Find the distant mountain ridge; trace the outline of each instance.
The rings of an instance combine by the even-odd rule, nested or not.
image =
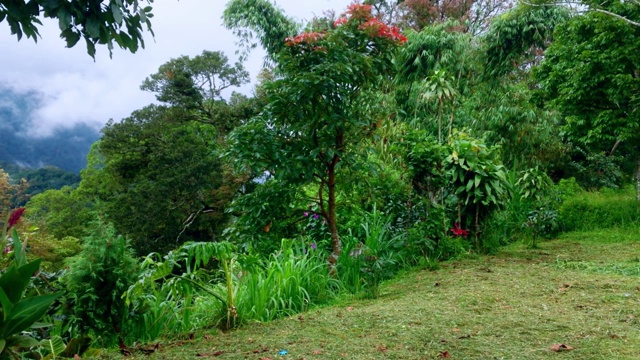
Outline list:
[[[29,137],[28,134],[31,127],[39,125],[31,123],[32,114],[42,105],[42,96],[35,91],[20,93],[9,87],[0,84],[0,161],[5,161],[22,167],[35,169],[50,166],[77,173],[86,166],[86,157],[92,144],[100,138],[100,134],[98,130],[86,124],[77,124],[72,127],[54,129],[51,136],[40,138]]]

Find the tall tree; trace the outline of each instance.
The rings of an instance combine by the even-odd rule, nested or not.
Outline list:
[[[285,39],[283,50],[276,56],[280,78],[266,85],[266,95],[269,102],[263,114],[233,134],[232,139],[236,140],[232,153],[257,172],[267,171],[278,180],[288,184],[317,184],[316,202],[321,216],[326,220],[331,234],[332,252],[329,260],[332,273],[336,272],[335,265],[342,248],[338,230],[338,220],[336,216],[336,190],[338,186],[337,176],[342,164],[349,161],[351,149],[374,129],[383,116],[385,101],[382,90],[382,86],[393,69],[391,59],[395,48],[407,41],[397,28],[383,23],[372,15],[370,5],[352,4],[328,32],[307,32]],[[265,138],[255,128],[267,128],[271,136]]]
[[[0,22],[6,20],[13,34],[20,40],[24,35],[37,41],[39,34],[38,25],[42,25],[41,18],[50,18],[58,20],[60,35],[67,43],[67,47],[74,47],[81,38],[85,39],[88,54],[93,57],[96,51],[95,44],[101,44],[106,45],[111,55],[114,39],[117,45],[132,52],[136,52],[139,47],[144,47],[144,41],[142,35],[143,25],[152,33],[150,19],[153,15],[151,6],[142,6],[154,0],[110,0],[106,2],[102,0],[81,0],[61,1],[39,0],[0,0]]]
[[[79,190],[98,201],[98,210],[103,211],[114,224],[117,230],[131,238],[133,246],[140,255],[153,251],[168,251],[187,240],[210,241],[219,233],[225,221],[224,209],[240,184],[234,184],[217,155],[218,137],[215,127],[205,124],[176,120],[171,108],[152,105],[135,112],[119,123],[109,122],[103,130],[103,136],[98,145],[101,168],[92,168],[85,172]]]
[[[636,174],[639,202],[640,195],[640,114],[640,28],[620,19],[612,19],[609,15],[598,12],[589,12],[581,16],[577,16],[557,28],[555,32],[555,40],[545,54],[545,59],[537,70],[536,75],[540,83],[540,92],[548,107],[559,110],[565,120],[565,130],[570,141],[585,147],[591,152],[604,152],[609,155],[620,153],[637,161]],[[630,3],[611,2],[606,9],[633,19],[640,19],[640,8]]]
[[[233,65],[228,64],[228,58],[220,51],[205,51],[202,54],[194,57],[182,56],[171,60],[160,66],[157,72],[146,78],[141,86],[142,90],[156,93],[156,98],[161,102],[190,111],[196,110],[194,114],[199,114],[201,120],[210,120],[214,118],[222,100],[222,92],[228,88],[241,86],[249,81],[249,74],[238,61]]]

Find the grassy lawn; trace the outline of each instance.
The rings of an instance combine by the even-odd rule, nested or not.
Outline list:
[[[163,341],[151,356],[139,355],[133,357],[156,359],[195,359],[205,357],[220,359],[467,359],[640,359],[640,230],[603,230],[565,234],[560,239],[541,243],[538,249],[529,249],[521,245],[509,246],[494,256],[458,260],[444,263],[438,271],[416,271],[408,272],[383,285],[381,298],[373,300],[342,299],[339,304],[310,311],[294,317],[268,323],[256,323],[228,333],[202,332],[185,341]],[[564,344],[575,349],[556,352],[549,349],[555,344]],[[102,358],[122,358],[118,353],[104,354]],[[288,355],[279,357],[278,350],[287,349]]]

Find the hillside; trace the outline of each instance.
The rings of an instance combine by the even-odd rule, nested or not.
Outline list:
[[[44,166],[54,166],[67,171],[78,173],[86,164],[86,157],[92,144],[98,139],[100,135],[97,129],[87,124],[79,123],[67,128],[53,128],[50,136],[42,137],[33,137],[31,129],[43,126],[34,120],[34,114],[42,104],[42,96],[36,92],[21,93],[0,84],[0,160],[28,168],[40,168]]]
[[[280,350],[287,350],[289,359],[549,359],[556,349],[562,351],[562,359],[637,359],[640,355],[640,334],[638,330],[638,303],[640,296],[638,286],[640,241],[638,231],[609,230],[566,234],[558,240],[542,243],[539,249],[528,249],[521,244],[505,248],[498,255],[446,262],[436,271],[425,270],[410,272],[384,285],[380,298],[373,300],[344,299],[338,304],[269,323],[255,323],[227,333],[205,331],[194,335],[192,340],[160,342],[158,349],[147,359],[193,359],[205,357],[220,359],[276,359]],[[113,354],[104,354],[103,358],[118,359],[122,356]]]

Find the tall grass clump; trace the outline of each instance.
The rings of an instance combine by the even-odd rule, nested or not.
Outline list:
[[[617,190],[607,189],[605,188],[597,192],[579,192],[572,196],[565,198],[559,209],[559,220],[562,231],[590,230],[612,228],[619,227],[636,227],[640,226],[640,207],[636,199],[634,189],[630,186]]]
[[[301,245],[304,241],[283,240],[280,250],[264,259],[250,253],[238,253],[236,247],[229,242],[207,243],[188,243],[162,257],[156,254],[147,257],[143,263],[144,271],[135,285],[129,288],[126,298],[133,314],[130,326],[140,339],[152,340],[160,336],[176,335],[212,325],[225,329],[232,328],[251,321],[267,321],[305,311],[312,305],[326,302],[333,298],[338,288],[337,281],[329,277],[324,255],[313,244]]]
[[[261,321],[266,321],[306,311],[311,305],[324,303],[332,299],[336,295],[337,282],[329,277],[324,254],[312,244],[300,246],[294,246],[294,242],[290,240],[283,240],[281,250],[273,254],[266,260],[240,269],[236,274],[235,297],[238,322],[242,323],[254,320]]]
[[[338,274],[342,288],[350,293],[367,297],[377,297],[381,281],[392,277],[398,268],[398,255],[404,244],[404,238],[402,234],[398,234],[393,231],[392,223],[393,217],[380,211],[374,206],[372,211],[363,213],[361,228],[356,232],[350,231],[343,239],[343,249],[338,260]]]

